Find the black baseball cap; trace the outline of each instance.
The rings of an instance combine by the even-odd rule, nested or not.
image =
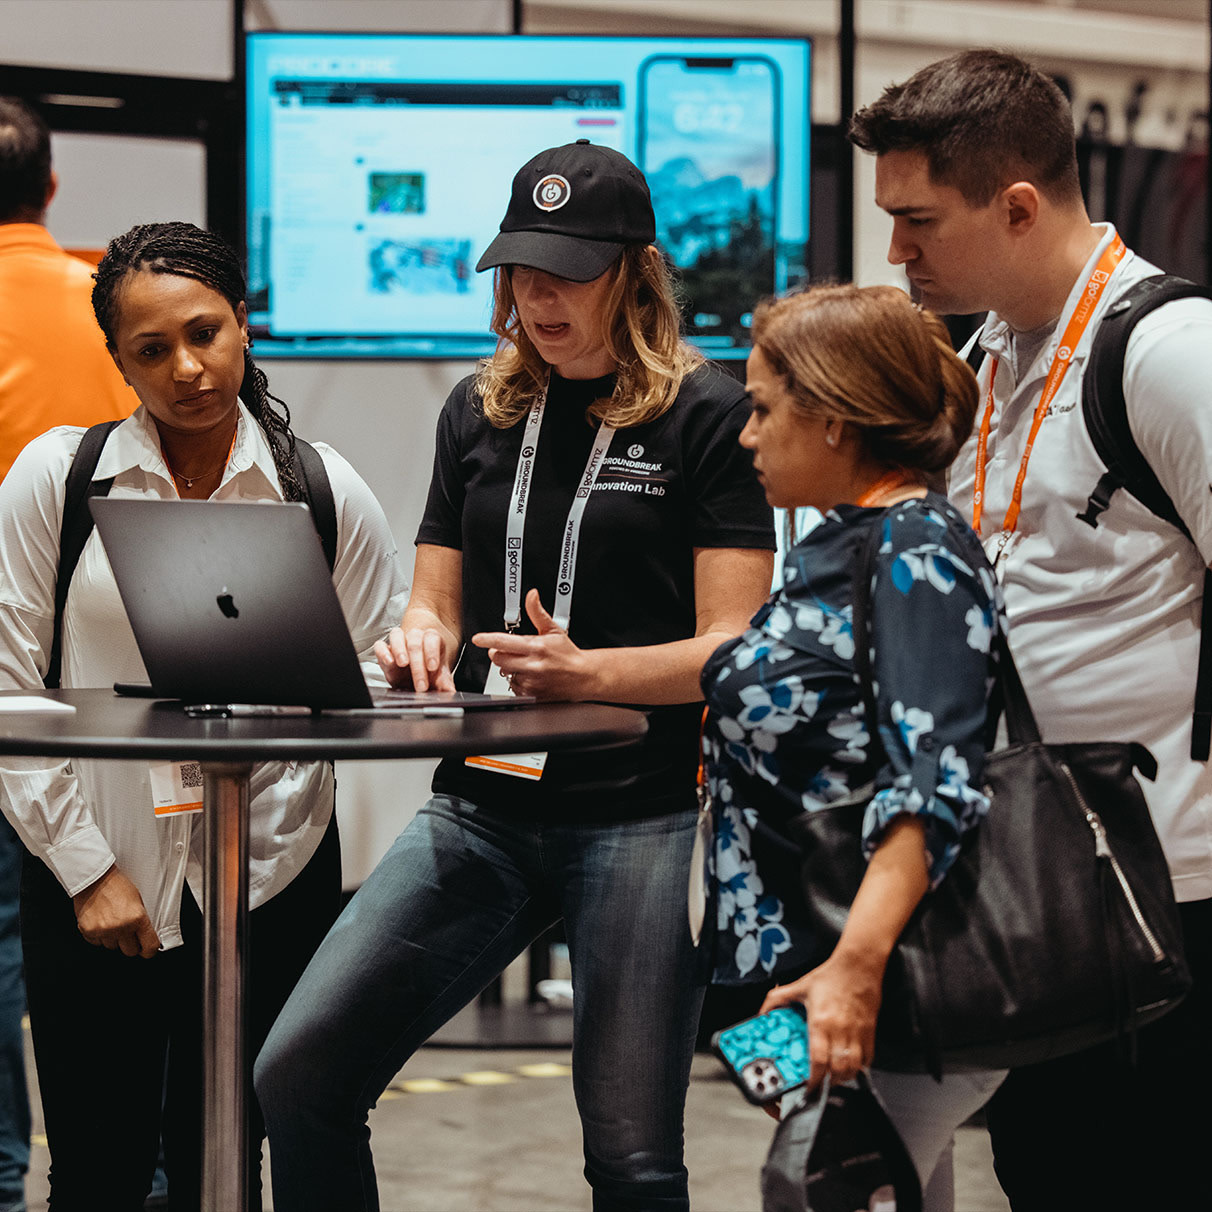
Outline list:
[[[582,140],[538,153],[514,176],[510,203],[498,234],[476,264],[477,273],[500,265],[525,265],[574,281],[589,281],[599,276],[616,261],[626,244],[651,244],[655,239],[655,220],[648,187],[642,172],[620,152]]]

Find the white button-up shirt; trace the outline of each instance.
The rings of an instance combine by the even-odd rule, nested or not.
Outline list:
[[[1105,469],[1084,425],[1080,400],[1081,378],[1102,314],[1132,283],[1159,271],[1128,251],[1112,276],[1036,438],[1024,483],[1019,521],[998,563],[1009,620],[1010,645],[1045,741],[1136,740],[1147,746],[1160,764],[1156,782],[1142,783],[1180,901],[1212,898],[1212,766],[1189,759],[1204,567],[1212,558],[1212,304],[1196,299],[1171,302],[1140,321],[1128,344],[1124,382],[1129,424],[1137,443],[1195,539],[1194,544],[1121,489],[1093,528],[1076,518]],[[1054,334],[1016,384],[1010,326],[992,312],[979,339],[988,354],[998,358],[981,530],[991,560],[1002,545],[1001,531],[1035,410],[1063,328],[1099,257],[1115,235],[1110,225],[1073,288]],[[954,503],[971,519],[975,482],[976,432],[952,468],[949,491]],[[985,406],[991,358],[982,366],[978,425]]]
[[[201,815],[154,816],[147,762],[74,759],[70,761],[0,757],[0,805],[32,853],[46,862],[70,896],[93,883],[115,862],[137,887],[164,948],[180,945],[179,908],[184,880],[201,902]],[[49,659],[65,480],[84,430],[60,426],[29,443],[0,487],[0,689],[39,688]],[[352,467],[328,446],[316,444],[331,482],[337,517],[338,545],[333,581],[367,680],[383,680],[369,649],[401,617],[406,591],[396,547],[380,505]],[[250,787],[250,906],[257,907],[286,886],[313,855],[332,814],[333,780],[329,764],[272,761],[255,766]],[[93,530],[73,578],[62,620],[62,687],[108,687],[115,681],[148,681],[99,535]],[[110,434],[93,478],[114,478],[109,496],[173,499],[177,496],[151,417],[142,408]],[[234,447],[214,500],[282,500],[282,493],[265,434],[241,403]]]

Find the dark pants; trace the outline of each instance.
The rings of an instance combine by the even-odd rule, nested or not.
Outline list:
[[[1138,1064],[1131,1065],[1127,1043],[1106,1045],[1055,1061],[1013,1070],[986,1108],[997,1176],[1015,1212],[1050,1212],[1054,1209],[1096,1209],[1106,1212],[1212,1208],[1212,1170],[1207,1155],[1212,1123],[1207,1101],[1212,1085],[1212,900],[1180,905],[1187,954],[1195,986],[1179,1008],[1138,1032]]]
[[[138,1212],[150,1188],[162,1131],[172,1212],[195,1212],[199,1208],[202,1147],[202,918],[188,889],[180,909],[184,944],[146,960],[86,944],[80,936],[71,900],[42,862],[27,855],[22,876],[22,932],[33,1045],[50,1152],[50,1208],[55,1212]],[[340,854],[335,816],[316,854],[288,887],[250,914],[247,987],[250,1209],[260,1209],[259,1157],[264,1125],[251,1088],[251,1065],[275,1017],[337,913],[340,897]]]
[[[18,899],[23,846],[8,821],[0,815],[0,1210],[24,1206],[24,1178],[29,1162],[30,1114],[26,1082],[24,1044],[21,1019],[25,1009],[25,996],[18,919]]]

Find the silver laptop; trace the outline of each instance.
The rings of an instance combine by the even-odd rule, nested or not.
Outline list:
[[[245,503],[93,498],[90,505],[155,695],[201,704],[299,706],[315,709],[370,709],[406,712],[439,706],[478,709],[518,706],[535,700],[525,696],[377,690],[367,688],[308,506],[298,503]]]

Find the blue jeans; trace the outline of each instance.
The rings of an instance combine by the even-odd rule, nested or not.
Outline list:
[[[6,818],[0,817],[0,1210],[24,1208],[24,1176],[28,1168],[30,1141],[30,1111],[27,1091],[22,1023],[25,1001],[19,921],[19,893],[23,846]]]
[[[686,888],[694,828],[693,812],[609,824],[547,823],[499,814],[441,794],[424,806],[352,899],[313,959],[270,1033],[256,1065],[256,1086],[271,1142],[274,1206],[280,1212],[378,1210],[367,1113],[410,1055],[560,916],[565,920],[574,990],[573,1081],[595,1211],[688,1209],[687,1176],[683,1160],[683,1112],[703,990],[697,985],[686,911]]]

